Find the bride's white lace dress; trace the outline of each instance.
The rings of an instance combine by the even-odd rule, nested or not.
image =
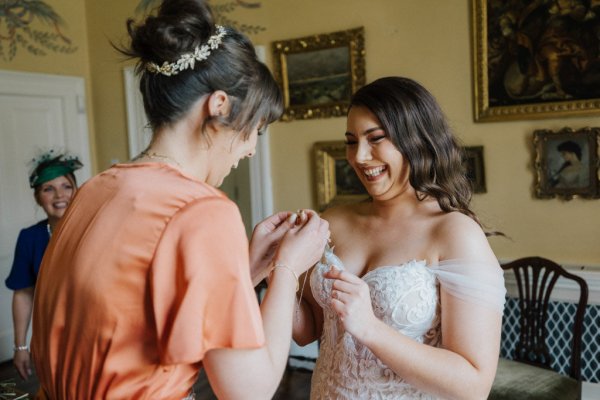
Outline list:
[[[439,345],[441,339],[440,320],[439,288],[440,283],[451,294],[466,300],[486,304],[502,312],[505,295],[503,275],[499,266],[481,265],[453,260],[429,266],[423,261],[411,261],[402,265],[377,267],[363,276],[364,281],[368,284],[375,315],[385,323],[418,342],[434,346]],[[310,278],[310,284],[314,297],[324,310],[324,323],[318,358],[312,378],[311,399],[433,399],[437,398],[407,384],[351,335],[345,332],[343,326],[329,305],[332,281],[322,277],[332,262],[337,266],[343,268],[341,261],[331,253],[327,254],[313,271]]]

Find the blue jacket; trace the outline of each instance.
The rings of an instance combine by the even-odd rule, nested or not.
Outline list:
[[[14,259],[11,271],[5,282],[6,286],[13,291],[35,286],[36,281],[43,255],[49,242],[49,235],[47,226],[48,220],[46,219],[20,231],[16,246]]]

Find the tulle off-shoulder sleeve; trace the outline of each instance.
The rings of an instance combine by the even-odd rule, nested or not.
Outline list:
[[[433,273],[437,276],[442,288],[452,295],[463,300],[480,304],[502,313],[504,308],[506,291],[505,286],[503,272],[498,264],[490,264],[478,262],[459,260],[446,260],[440,262],[436,265],[429,266]]]

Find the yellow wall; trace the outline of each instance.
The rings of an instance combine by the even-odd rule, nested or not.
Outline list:
[[[43,56],[32,54],[18,44],[15,57],[9,60],[0,57],[0,69],[5,70],[84,77],[85,81],[88,123],[90,134],[91,158],[95,165],[95,158],[94,129],[93,124],[94,116],[90,93],[91,93],[89,64],[88,33],[86,23],[85,7],[84,2],[68,0],[46,0],[45,3],[51,7],[62,19],[65,23],[60,29],[61,33],[72,41],[72,45],[78,49],[71,53],[54,52],[37,45],[37,47],[42,48],[47,54]],[[29,27],[45,32],[55,33],[53,26],[42,23],[38,19],[34,19]],[[4,40],[2,43],[5,54],[7,51],[8,43]],[[0,33],[5,34],[5,25]],[[63,42],[59,40],[55,44],[62,44]],[[17,31],[26,36],[22,31]],[[94,164],[91,170],[95,170]]]
[[[420,81],[436,96],[448,116],[451,125],[464,145],[484,145],[487,193],[474,196],[474,207],[488,227],[504,231],[512,239],[492,238],[491,242],[500,260],[532,255],[541,255],[565,264],[600,265],[600,200],[540,200],[533,198],[532,132],[537,129],[556,130],[566,126],[576,129],[587,126],[600,126],[598,117],[550,119],[489,123],[473,123],[470,16],[470,1],[392,0],[302,0],[262,0],[260,9],[239,9],[229,16],[243,23],[266,26],[266,30],[250,37],[255,44],[269,46],[272,41],[348,29],[359,26],[365,26],[367,82],[386,75],[404,75]],[[85,1],[54,0],[49,1],[68,23],[68,32],[81,49],[73,55],[30,57],[22,51],[12,63],[0,62],[0,68],[77,75],[89,78],[94,113],[93,124],[96,134],[96,156],[98,169],[107,168],[113,159],[127,160],[127,135],[122,70],[127,63],[109,45],[108,40],[118,41],[125,38],[125,19],[132,15],[138,0]],[[311,152],[314,141],[341,140],[345,125],[344,117],[272,124],[271,135],[275,206],[277,210],[314,206],[313,175]],[[87,19],[87,34],[84,28]]]
[[[135,0],[118,0],[108,1],[86,0],[92,82],[92,94],[96,115],[94,123],[97,134],[97,153],[98,165],[101,170],[106,168],[117,161],[126,161],[128,157],[128,148],[123,68],[133,63],[121,55],[111,46],[110,41],[117,45],[127,43],[126,28],[126,19],[134,16],[134,11],[139,1]]]
[[[365,26],[367,82],[386,75],[404,75],[418,80],[435,95],[444,109],[452,127],[465,145],[483,145],[488,193],[475,195],[474,208],[489,227],[505,232],[511,239],[497,237],[490,240],[500,260],[532,255],[544,256],[565,264],[600,265],[600,200],[541,200],[533,198],[534,171],[532,167],[532,132],[537,129],[557,130],[566,126],[576,129],[588,126],[600,126],[599,117],[532,120],[516,122],[474,123],[472,108],[471,35],[471,19],[470,1],[376,0],[313,0],[295,1],[265,0],[261,11],[252,14],[262,14],[257,21],[267,27],[266,31],[254,37],[254,43],[269,45],[272,41]],[[342,140],[345,126],[344,118],[275,123],[271,130],[274,193],[276,209],[295,209],[314,204],[313,173],[311,166],[311,146],[315,141]]]

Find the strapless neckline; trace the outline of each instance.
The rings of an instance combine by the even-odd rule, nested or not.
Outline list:
[[[466,301],[487,306],[502,313],[505,292],[502,269],[497,265],[465,260],[442,260],[428,265],[426,260],[412,260],[396,265],[381,265],[366,272],[360,277],[369,287],[371,302],[375,316],[393,329],[419,343],[437,347],[441,340],[440,290],[442,285],[446,293]],[[331,306],[331,293],[333,280],[323,277],[332,264],[343,270],[345,266],[329,247],[310,275],[310,287],[316,302],[323,308],[323,325],[318,358],[312,377],[311,400],[339,399],[432,400],[436,397],[423,392],[407,383],[377,357],[365,346],[348,333]]]
[[[421,266],[427,269],[431,268],[430,267],[425,260],[419,260],[413,259],[400,264],[384,265],[377,266],[369,270],[362,275],[358,277],[365,281],[368,276],[373,274],[378,271],[382,271],[396,269],[402,269],[406,267],[406,266],[410,266],[414,265]]]
[[[323,274],[333,262],[318,264],[311,274],[310,285],[314,298],[323,310],[323,327],[318,358],[312,380],[311,400],[340,399],[394,399],[431,400],[435,398],[412,387],[399,377],[367,348],[346,331],[337,315],[332,308],[330,300],[333,280],[325,278]],[[389,326],[417,342],[437,346],[440,338],[440,323],[438,303],[438,285],[434,272],[428,268],[425,261],[412,260],[396,265],[383,265],[366,272],[361,278],[368,286],[374,315]],[[329,262],[335,255],[328,254]]]

